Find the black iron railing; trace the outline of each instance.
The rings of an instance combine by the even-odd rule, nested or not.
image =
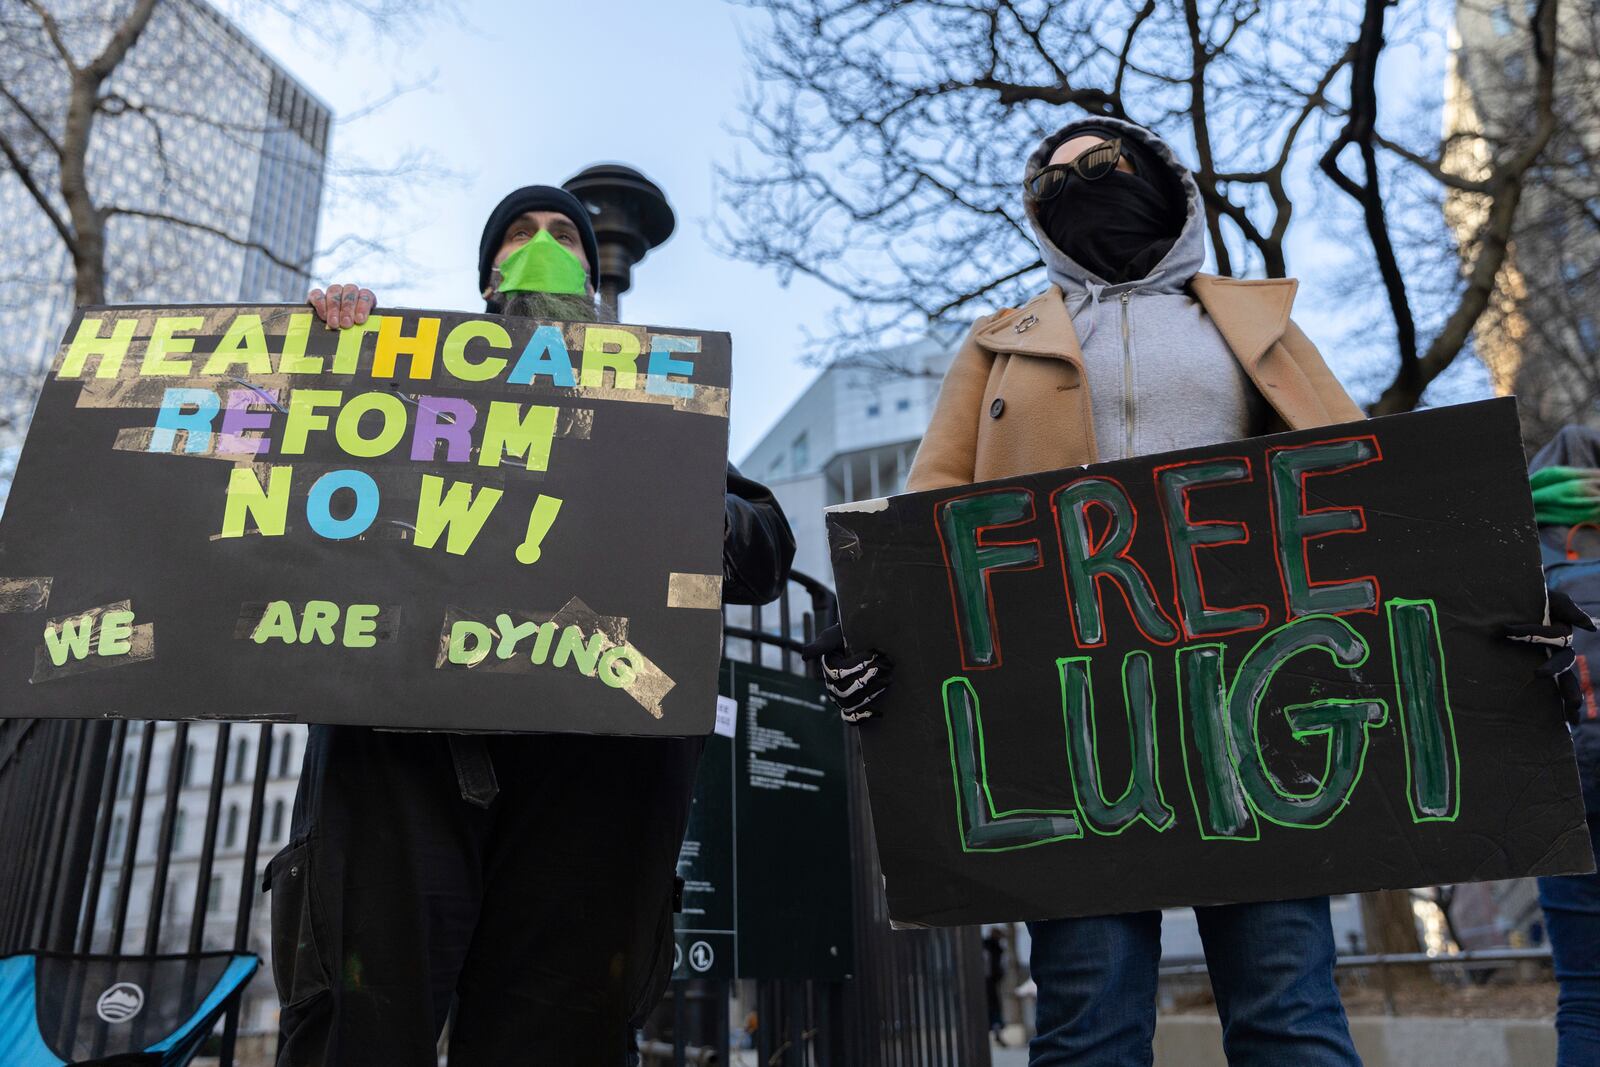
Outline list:
[[[766,1067],[966,1067],[988,1063],[987,1010],[984,997],[982,952],[977,929],[891,931],[875,845],[859,746],[854,730],[845,730],[850,827],[847,857],[853,879],[855,971],[849,982],[765,981],[752,982],[757,1019],[754,1062]],[[728,608],[724,656],[800,674],[810,673],[798,654],[806,642],[837,619],[836,599],[826,584],[796,573],[778,602],[763,608]],[[730,1062],[729,1003],[735,992],[732,982],[678,981],[647,1029],[646,1063],[681,1065]]]
[[[0,897],[0,951],[129,952],[149,954],[222,948],[263,953],[265,938],[254,935],[264,799],[275,733],[296,727],[85,720],[60,721],[0,720],[0,853],[19,858]],[[239,733],[254,733],[256,756],[252,777],[227,776],[230,739]],[[247,828],[224,845],[218,841],[226,794],[248,795]],[[216,1049],[223,1064],[231,1065],[240,1026],[240,1001],[225,1016]],[[208,776],[201,777],[188,761],[208,740],[213,753]],[[189,812],[205,812],[196,848],[186,832]],[[270,980],[257,976],[249,1003],[271,997]],[[214,883],[237,887],[232,903],[213,888]]]
[[[228,948],[269,957],[270,943],[260,893],[261,868],[286,831],[279,807],[294,789],[304,727],[264,724],[0,719],[0,912],[0,951],[165,952]],[[855,737],[847,732],[851,826],[848,861],[854,877],[856,972],[849,982],[761,982],[753,989],[760,1064],[792,1067],[959,1067],[988,1062],[980,955],[976,931],[889,931]],[[836,615],[832,593],[823,583],[798,573],[777,603],[761,609],[728,608],[724,645],[729,657],[804,674],[801,647]],[[730,1063],[730,983],[679,982],[648,1030],[647,1063]],[[271,1061],[276,1004],[269,967],[264,967],[226,1016],[212,1045],[221,1067]],[[273,758],[292,745],[287,763]]]

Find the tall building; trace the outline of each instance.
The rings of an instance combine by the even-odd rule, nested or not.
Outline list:
[[[276,263],[309,264],[315,247],[331,115],[328,108],[204,0],[161,0],[139,40],[102,90],[108,103],[96,118],[88,159],[88,183],[97,205],[174,216],[199,225],[181,225],[134,215],[113,215],[107,223],[106,296],[111,303],[299,301],[308,289],[308,274]],[[52,224],[10,167],[0,169],[0,347],[0,365],[34,372],[3,379],[0,405],[20,412],[20,424],[0,439],[0,449],[17,446],[44,368],[72,313],[74,271],[70,254]],[[42,32],[24,15],[8,16],[0,42],[0,78],[31,115],[61,130],[69,76]],[[74,55],[94,54],[130,5],[120,0],[58,0],[49,4]],[[36,183],[59,202],[56,166],[23,113],[0,101],[0,129],[28,154]]]
[[[1473,333],[1476,351],[1489,370],[1497,395],[1517,395],[1526,449],[1535,451],[1566,423],[1600,426],[1600,5],[1582,0],[1563,0],[1558,9],[1555,134],[1540,166],[1528,173],[1497,300]],[[1451,36],[1445,95],[1446,165],[1455,172],[1477,178],[1487,173],[1491,145],[1517,145],[1529,132],[1534,112],[1537,70],[1532,47],[1531,21],[1538,6],[1536,0],[1459,0]],[[1463,947],[1524,946],[1542,939],[1542,920],[1533,879],[1458,886],[1450,912]],[[1445,218],[1468,256],[1472,237],[1485,220],[1486,200],[1470,193],[1452,192],[1445,202]]]
[[[1475,349],[1487,367],[1498,395],[1518,395],[1526,445],[1533,450],[1569,421],[1600,425],[1600,200],[1600,6],[1564,0],[1558,10],[1556,89],[1557,130],[1539,165],[1529,172],[1513,229],[1509,257],[1496,298],[1474,331]],[[1538,71],[1532,46],[1531,22],[1538,0],[1459,0],[1451,35],[1444,110],[1446,167],[1471,179],[1487,175],[1493,150],[1514,151],[1531,131]],[[1475,235],[1487,217],[1488,201],[1474,192],[1451,191],[1445,201],[1445,216],[1466,258],[1475,253]]]

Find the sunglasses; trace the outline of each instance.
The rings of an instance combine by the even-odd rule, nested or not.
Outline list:
[[[1026,190],[1036,201],[1046,201],[1054,198],[1065,188],[1069,175],[1075,173],[1087,181],[1098,180],[1113,171],[1122,155],[1121,138],[1112,138],[1091,146],[1070,162],[1047,165],[1026,182]]]

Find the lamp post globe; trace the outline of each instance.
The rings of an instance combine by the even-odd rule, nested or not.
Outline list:
[[[590,166],[567,180],[562,187],[576,197],[589,211],[598,246],[601,299],[615,310],[620,294],[631,288],[631,270],[652,249],[665,242],[675,230],[675,215],[662,190],[637,170],[621,164],[609,163]]]

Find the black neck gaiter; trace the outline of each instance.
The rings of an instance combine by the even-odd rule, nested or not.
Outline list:
[[[1114,171],[1092,182],[1076,174],[1070,175],[1065,188],[1053,199],[1040,203],[1037,209],[1045,234],[1067,257],[1112,284],[1145,278],[1167,254],[1181,232],[1185,216],[1181,206],[1173,204],[1142,177],[1121,171]]]

